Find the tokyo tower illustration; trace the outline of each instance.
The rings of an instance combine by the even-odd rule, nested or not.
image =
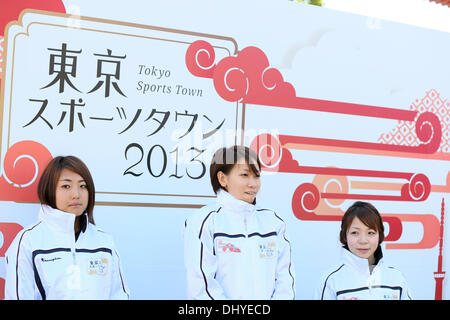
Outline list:
[[[445,271],[442,270],[443,256],[442,257],[443,241],[444,219],[444,209],[445,205],[444,202],[444,198],[442,198],[441,211],[440,235],[439,247],[438,268],[437,272],[434,272],[434,277],[436,282],[435,293],[435,300],[442,300],[443,282],[445,275]]]

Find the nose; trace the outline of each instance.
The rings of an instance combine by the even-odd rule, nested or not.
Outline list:
[[[249,187],[256,188],[258,184],[258,181],[256,177],[251,177],[249,180],[248,185]]]
[[[80,196],[80,188],[76,187],[72,188],[72,196],[74,199],[78,199]]]
[[[368,238],[367,235],[363,234],[361,234],[359,238],[359,242],[362,243],[366,243],[368,242]]]

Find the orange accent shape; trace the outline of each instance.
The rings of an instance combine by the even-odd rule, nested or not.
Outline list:
[[[37,185],[44,169],[52,158],[51,154],[47,148],[41,144],[34,141],[20,141],[11,146],[7,151],[3,163],[3,172],[0,178],[0,201],[34,202],[38,200],[37,189]]]
[[[386,244],[386,249],[427,249],[435,247],[439,241],[440,227],[440,223],[436,216],[429,214],[387,214],[384,216],[391,216],[399,218],[403,222],[418,222],[422,224],[423,228],[423,236],[421,240],[417,243],[392,243]]]
[[[431,190],[432,192],[445,193],[450,193],[450,170],[447,174],[446,180],[446,184],[442,186],[438,185],[433,185],[431,186]]]
[[[312,183],[318,188],[321,193],[339,193],[348,194],[349,190],[349,182],[347,176],[316,175],[313,180]],[[344,213],[339,206],[344,203],[345,199],[327,199],[321,198],[317,207],[314,212],[319,215],[328,214],[338,215],[342,216]]]

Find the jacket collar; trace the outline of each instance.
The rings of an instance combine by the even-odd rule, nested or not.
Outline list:
[[[230,211],[243,216],[247,217],[255,213],[256,207],[256,201],[252,204],[242,200],[236,198],[226,191],[222,189],[220,189],[217,194],[217,201],[219,205]]]
[[[74,232],[75,219],[76,217],[74,214],[65,212],[51,207],[47,205],[41,204],[39,215],[39,219],[47,223],[56,230],[64,233],[73,234]],[[80,218],[80,223],[81,231],[85,232],[88,223],[86,211]]]
[[[342,246],[342,258],[344,263],[355,269],[360,273],[370,273],[369,262],[368,264],[368,259],[363,258],[359,257],[351,252],[345,245],[343,248]],[[375,260],[375,265],[378,265],[382,263],[382,258],[383,256],[381,246],[379,245],[374,254]]]

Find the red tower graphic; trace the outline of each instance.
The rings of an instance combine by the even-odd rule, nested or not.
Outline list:
[[[435,295],[435,300],[442,300],[443,282],[445,276],[445,272],[442,269],[443,256],[442,255],[443,241],[444,219],[444,198],[442,198],[441,211],[440,235],[439,247],[438,268],[437,272],[434,272],[434,277],[436,282]]]

